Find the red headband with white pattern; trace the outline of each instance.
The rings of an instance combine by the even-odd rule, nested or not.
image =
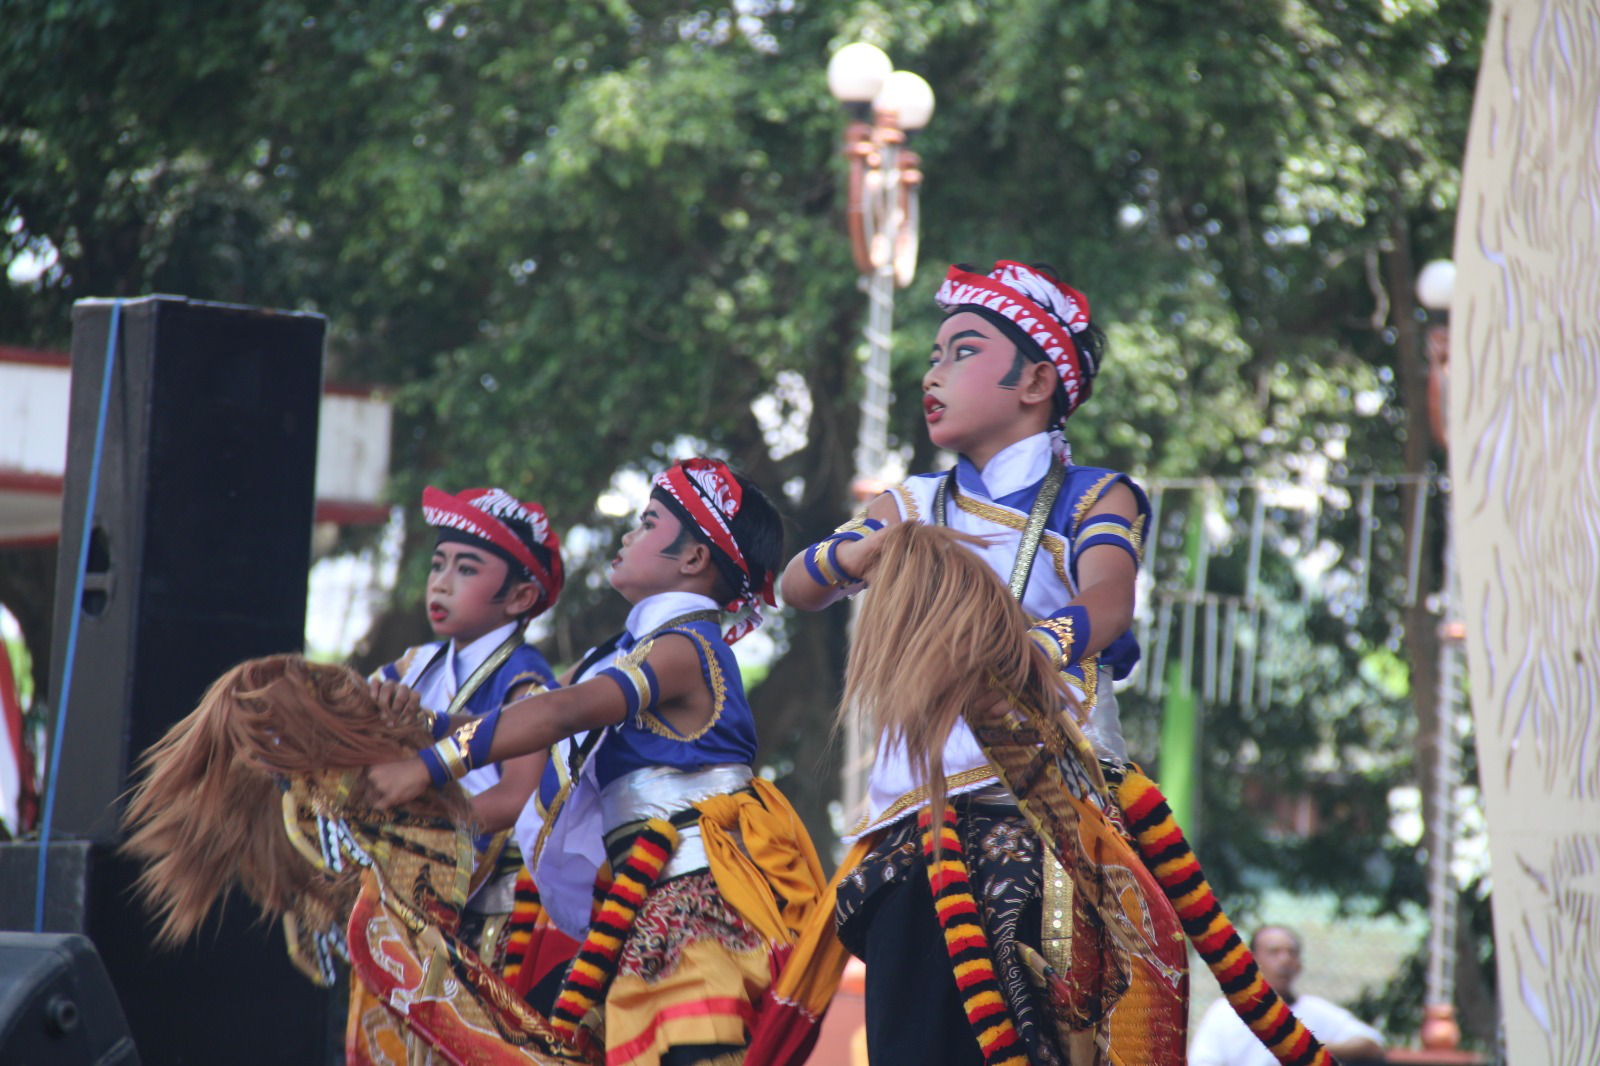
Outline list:
[[[429,485],[422,494],[422,508],[425,520],[429,526],[456,530],[470,535],[491,545],[521,565],[541,591],[540,609],[548,607],[558,598],[564,581],[559,539],[549,524],[543,507],[535,502],[521,502],[500,488],[473,488],[454,495]],[[548,569],[540,563],[521,533],[505,520],[512,519],[526,526],[535,542],[549,551],[550,565]]]
[[[1082,293],[1039,270],[1014,261],[999,261],[987,276],[952,265],[934,299],[947,313],[969,304],[1002,316],[1033,341],[1056,369],[1066,400],[1067,415],[1088,396],[1096,367],[1089,363],[1072,336],[1089,328],[1089,303]]]
[[[717,550],[721,552],[743,577],[733,598],[723,606],[723,610],[740,616],[724,636],[730,645],[762,624],[759,603],[775,606],[772,574],[765,575],[761,589],[754,588],[748,563],[731,531],[731,522],[742,506],[743,490],[725,462],[706,458],[693,458],[677,462],[655,476],[652,486],[663,490],[687,515]]]

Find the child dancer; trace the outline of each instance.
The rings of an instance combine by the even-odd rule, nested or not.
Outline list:
[[[863,514],[791,560],[781,581],[785,600],[800,609],[821,609],[860,589],[882,543],[884,527],[903,522],[933,523],[985,538],[977,552],[1036,622],[1029,631],[1062,673],[1076,696],[1081,730],[1113,771],[1127,760],[1111,686],[1137,663],[1138,647],[1131,634],[1136,569],[1150,512],[1144,491],[1117,471],[1072,465],[1061,424],[1088,396],[1103,354],[1104,335],[1090,322],[1088,300],[1045,269],[1002,260],[987,274],[952,266],[935,299],[947,315],[936,336],[922,384],[926,424],[933,444],[960,455],[953,469],[916,476],[874,500]],[[982,951],[959,959],[922,871],[925,829],[918,819],[931,800],[921,771],[895,736],[884,738],[869,777],[869,811],[849,836],[866,855],[837,885],[839,940],[867,963],[867,1038],[872,1061],[921,1063],[1076,1062],[1083,1053],[1034,991],[1018,944],[1035,950],[1087,990],[1085,939],[1093,922],[1070,898],[1071,880],[1041,844],[966,723],[958,720],[942,746],[941,790],[956,814],[960,847],[981,911]],[[1159,1062],[1171,1051],[1182,1061],[1182,1016],[1162,1022],[1175,1030],[1149,1046]],[[999,995],[987,1001],[968,992],[979,957],[992,971]],[[1173,961],[1154,960],[1170,978],[1176,1006],[1186,997],[1181,944]],[[1146,904],[1178,928],[1160,892]],[[936,643],[939,618],[927,618],[926,646]],[[1083,1016],[1089,1050],[1094,1046],[1094,1021]]]
[[[527,624],[555,604],[564,580],[559,540],[539,503],[519,501],[500,488],[470,489],[455,495],[428,486],[420,501],[425,521],[437,530],[426,594],[427,617],[438,640],[409,650],[373,674],[373,692],[383,707],[419,707],[441,736],[445,723],[483,715],[554,682],[554,674],[544,657],[523,639]],[[460,780],[470,795],[483,849],[461,933],[491,967],[499,971],[505,960],[505,925],[513,909],[515,880],[524,863],[510,829],[539,782],[544,756],[535,754],[475,768]]]
[[[422,752],[420,758],[369,768],[374,788],[395,803],[487,761],[545,749],[583,733],[583,742],[560,752],[532,855],[546,907],[569,932],[591,926],[552,1011],[552,1022],[580,1046],[601,1045],[610,1064],[739,1063],[767,1005],[767,989],[824,889],[820,863],[801,823],[779,791],[751,772],[756,749],[754,721],[729,644],[759,623],[758,603],[772,603],[772,577],[781,560],[781,520],[761,490],[717,460],[691,458],[657,475],[649,503],[611,565],[610,583],[633,604],[626,631],[587,659],[563,687],[513,704]],[[607,856],[613,879],[590,925],[590,883],[597,849]],[[725,639],[720,628],[723,611],[738,616]]]

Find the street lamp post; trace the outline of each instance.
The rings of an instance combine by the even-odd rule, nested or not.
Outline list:
[[[919,157],[905,146],[907,134],[923,128],[933,113],[934,96],[926,81],[912,72],[893,70],[888,56],[871,44],[855,43],[838,50],[828,64],[829,90],[853,116],[844,136],[844,153],[850,166],[848,224],[854,260],[869,301],[859,425],[852,493],[856,504],[881,492],[887,455],[894,290],[909,285],[915,271],[918,246],[918,201],[922,178]],[[864,808],[869,743],[864,722],[853,716],[845,730],[845,755],[841,800],[848,821]]]
[[[1425,1048],[1444,1050],[1458,1047],[1460,1031],[1454,1010],[1457,899],[1451,871],[1455,825],[1455,791],[1459,774],[1457,759],[1461,648],[1464,632],[1457,599],[1453,527],[1447,511],[1445,522],[1444,570],[1439,602],[1440,611],[1435,726],[1435,815],[1429,850],[1429,945],[1421,1042]],[[1448,327],[1444,321],[1449,311],[1455,273],[1454,264],[1446,259],[1428,263],[1417,278],[1417,299],[1436,319],[1426,331],[1426,352],[1430,366],[1428,396],[1430,429],[1439,447],[1448,449]]]

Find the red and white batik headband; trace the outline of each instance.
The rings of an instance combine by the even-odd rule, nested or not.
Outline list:
[[[705,458],[693,458],[673,464],[653,478],[652,487],[661,489],[681,510],[679,517],[687,517],[741,575],[741,582],[733,598],[723,606],[723,610],[739,616],[725,635],[725,640],[731,644],[761,625],[760,602],[775,606],[772,574],[766,574],[761,589],[754,588],[749,565],[731,531],[731,522],[742,506],[742,487],[724,462]]]
[[[500,488],[475,488],[453,495],[429,485],[422,494],[422,509],[427,525],[466,534],[484,543],[511,562],[522,567],[526,576],[541,589],[540,610],[556,602],[563,584],[563,571],[558,537],[550,526],[544,508],[536,502],[521,502]],[[529,539],[549,552],[549,567],[543,565],[530,547]]]
[[[1066,403],[1063,415],[1069,415],[1089,394],[1096,367],[1073,337],[1089,328],[1089,303],[1082,293],[1039,270],[1014,261],[999,261],[987,276],[952,265],[935,296],[936,303],[948,313],[967,307],[987,311],[1005,320],[1037,347],[1056,369]]]

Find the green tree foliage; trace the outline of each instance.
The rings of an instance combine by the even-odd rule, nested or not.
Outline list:
[[[923,270],[899,306],[894,429],[918,466],[930,460],[915,389],[937,314],[927,297],[944,262],[1050,261],[1087,294],[1113,341],[1107,368],[1069,434],[1081,460],[1161,476],[1293,476],[1316,454],[1336,477],[1433,469],[1423,425],[1412,264],[1447,253],[1484,10],[1461,0],[1283,0],[1269,4],[1018,0],[744,0],[727,7],[619,0],[417,3],[410,0],[256,0],[222,6],[177,0],[19,0],[0,8],[0,207],[6,263],[55,256],[39,279],[0,286],[6,342],[65,345],[71,299],[152,291],[319,310],[331,316],[331,374],[400,386],[394,498],[409,502],[421,484],[501,484],[544,500],[560,525],[604,526],[593,500],[619,466],[654,466],[683,435],[722,451],[774,489],[789,483],[792,545],[813,540],[843,517],[855,429],[855,359],[864,309],[843,235],[839,116],[822,77],[829,52],[853,38],[873,40],[934,85],[939,110],[913,144],[924,160]],[[1413,692],[1431,691],[1431,620],[1403,603],[1405,496],[1384,496],[1364,604],[1324,592],[1351,577],[1359,517],[1332,507],[1319,533],[1346,551],[1310,577],[1281,552],[1268,561],[1262,589],[1281,606],[1270,703],[1208,707],[1202,749],[1207,860],[1220,885],[1238,891],[1256,869],[1370,894],[1406,866],[1385,861],[1384,793],[1412,777]],[[761,688],[764,740],[816,830],[833,791],[828,726],[844,652],[843,619],[835,613],[788,623],[785,654]],[[1240,790],[1243,773],[1295,788],[1330,760],[1342,770],[1318,839],[1282,847]],[[805,447],[775,460],[749,410],[784,371],[802,376],[814,403]],[[1154,759],[1158,704],[1130,693],[1123,710],[1140,752]],[[1229,514],[1235,548],[1214,560],[1213,589],[1243,592],[1242,514]],[[598,582],[571,581],[560,623],[581,641]],[[1295,551],[1297,513],[1269,515],[1284,551]],[[1178,537],[1186,504],[1174,496],[1157,539]],[[1167,547],[1158,580],[1183,581],[1180,553]],[[1438,544],[1430,533],[1422,584],[1434,588]],[[1360,393],[1383,400],[1367,415],[1352,406]]]

